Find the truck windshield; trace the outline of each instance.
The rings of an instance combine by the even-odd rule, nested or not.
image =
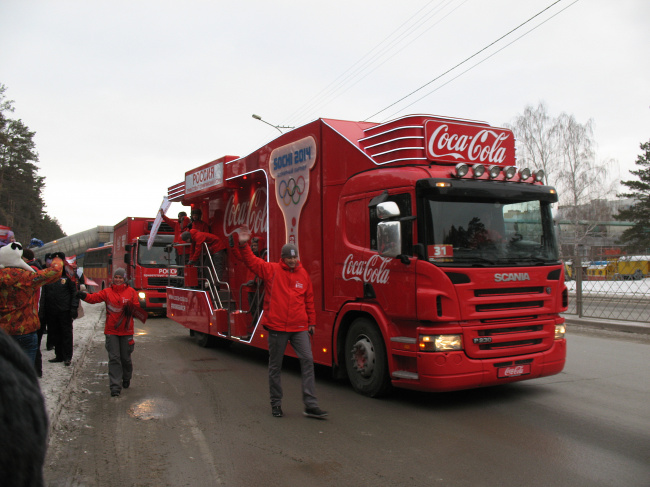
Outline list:
[[[138,257],[138,264],[144,267],[162,267],[167,266],[168,262],[167,260],[168,256],[165,249],[167,243],[158,242],[154,243],[150,249],[147,248],[147,242],[139,242]]]
[[[425,246],[428,260],[439,265],[470,266],[489,266],[518,265],[522,266],[556,264],[559,258],[554,232],[550,202],[533,199],[522,202],[522,194],[518,192],[516,202],[496,193],[491,198],[488,193],[482,193],[480,197],[467,193],[450,198],[440,194],[425,196],[424,208],[426,212]]]

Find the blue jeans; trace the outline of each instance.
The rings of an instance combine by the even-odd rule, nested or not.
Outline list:
[[[28,334],[20,335],[12,335],[13,338],[25,352],[28,356],[32,364],[34,364],[38,348],[38,339],[37,332],[33,332]]]

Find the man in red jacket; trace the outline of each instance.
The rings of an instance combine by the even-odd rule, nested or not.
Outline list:
[[[106,303],[105,345],[109,358],[109,387],[113,397],[119,396],[122,388],[129,388],[133,372],[133,367],[131,355],[134,350],[134,324],[133,317],[136,312],[141,316],[137,292],[125,282],[125,269],[117,268],[114,273],[112,286],[95,293],[78,292],[77,296],[84,301],[91,304],[96,304],[102,302]]]
[[[192,242],[191,251],[189,263],[193,265],[199,265],[199,261],[204,243],[207,245],[219,279],[221,281],[227,280],[226,269],[226,245],[224,240],[211,233],[203,232],[192,229],[180,235],[185,242]],[[208,262],[207,256],[203,255],[203,266],[207,266]]]
[[[177,221],[173,220],[165,215],[161,208],[159,211],[164,222],[168,224],[174,231],[174,235],[173,244],[182,244],[186,243],[181,238],[181,234],[189,229],[191,221],[187,216],[187,213],[183,211],[179,212]],[[186,257],[190,252],[189,246],[184,245],[174,247],[176,248],[176,265],[183,266],[186,264]],[[182,269],[178,269],[181,273],[182,276]]]
[[[193,208],[191,211],[191,229],[196,230],[201,232],[210,233],[210,227],[207,223],[202,220],[202,210],[199,208]]]
[[[268,330],[269,360],[269,380],[272,414],[275,418],[284,416],[281,405],[283,395],[281,383],[281,369],[286,346],[290,342],[300,361],[302,380],[302,396],[305,407],[304,416],[322,419],[328,414],[319,408],[315,392],[314,367],[309,335],[314,333],[316,316],[314,306],[313,287],[307,271],[301,265],[296,246],[288,243],[282,247],[280,262],[271,263],[255,256],[247,244],[251,233],[243,231],[239,234],[239,249],[242,260],[249,269],[264,281],[265,291],[261,324]]]

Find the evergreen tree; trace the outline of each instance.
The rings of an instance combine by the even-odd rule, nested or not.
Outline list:
[[[629,188],[630,192],[617,195],[621,197],[633,198],[634,202],[631,207],[619,211],[615,218],[619,220],[634,222],[634,225],[623,232],[620,239],[622,243],[626,243],[630,245],[631,249],[636,252],[646,253],[650,253],[650,141],[640,144],[640,147],[643,152],[638,156],[635,164],[640,168],[629,172],[640,179],[638,180],[621,181],[621,184]]]
[[[13,102],[5,97],[6,87],[0,83],[0,224],[11,227],[18,241],[26,244],[33,238],[37,238],[45,242],[59,238],[65,235],[57,221],[46,214],[41,194],[44,187],[44,177],[38,175],[38,154],[35,149],[34,134],[22,121],[9,118],[9,114],[14,111]]]

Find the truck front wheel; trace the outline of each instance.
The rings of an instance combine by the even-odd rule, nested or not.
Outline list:
[[[347,374],[354,390],[361,394],[371,397],[378,397],[387,393],[391,387],[389,375],[386,350],[381,333],[373,322],[365,318],[359,318],[353,322],[346,336],[345,346]]]

